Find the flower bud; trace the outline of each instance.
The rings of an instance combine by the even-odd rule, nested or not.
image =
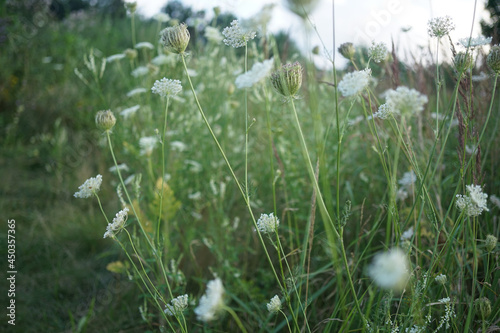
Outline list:
[[[338,50],[342,56],[348,60],[352,60],[355,54],[355,49],[352,43],[348,42],[346,43],[341,44]]]
[[[460,52],[458,53],[457,53],[454,59],[454,63],[455,69],[458,73],[464,73],[466,72],[473,67],[473,58],[471,54],[472,53],[468,53]]]
[[[486,61],[488,65],[496,74],[500,74],[500,45],[496,45],[491,48],[491,50]]]
[[[482,297],[475,300],[474,305],[475,305],[477,314],[483,319],[485,319],[489,317],[491,313],[491,303],[489,299],[485,297]]]
[[[126,49],[124,52],[125,56],[130,60],[132,60],[136,58],[138,54],[137,50],[133,49]]]
[[[498,239],[494,236],[490,234],[491,235],[487,235],[486,240],[486,248],[488,252],[492,252],[496,247]]]
[[[190,34],[187,28],[187,24],[182,23],[182,24],[171,27],[165,29],[160,32],[161,41],[164,46],[168,51],[179,54],[183,54],[190,41]]]
[[[436,276],[435,279],[436,282],[442,285],[445,285],[447,281],[447,276],[443,274],[440,274]]]
[[[312,50],[312,53],[315,55],[319,55],[320,51],[320,50],[319,46],[315,46]]]
[[[300,89],[302,82],[302,67],[300,63],[296,62],[295,63],[283,65],[280,70],[277,71],[271,75],[271,82],[274,88],[282,95],[286,97],[294,97]]]
[[[114,126],[116,122],[116,119],[113,113],[109,110],[104,110],[106,111],[100,111],[96,114],[95,119],[96,124],[99,129],[106,131],[110,131]]]
[[[214,7],[213,10],[214,14],[216,17],[220,15],[221,11],[221,8],[218,6]]]
[[[135,13],[135,12],[137,8],[137,2],[135,1],[131,1],[133,2],[124,2],[124,6],[127,11],[132,14]]]

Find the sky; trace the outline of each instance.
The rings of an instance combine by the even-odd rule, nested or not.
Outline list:
[[[303,50],[310,50],[315,46],[319,46],[324,52],[314,61],[327,63],[327,54],[333,52],[332,2],[335,1],[335,48],[345,42],[351,42],[355,45],[370,45],[372,41],[386,43],[389,47],[393,40],[397,48],[397,53],[400,58],[408,61],[414,56],[418,57],[429,49],[436,50],[435,42],[429,38],[427,31],[427,23],[430,18],[449,15],[456,24],[456,29],[450,34],[453,41],[457,44],[459,38],[464,38],[470,35],[476,37],[481,34],[479,22],[483,18],[488,19],[489,15],[484,9],[484,0],[478,0],[474,16],[475,0],[335,0],[318,0],[318,5],[310,15],[310,19],[317,32],[311,29],[307,38],[302,20],[287,9],[285,0],[181,0],[184,4],[190,6],[195,10],[206,10],[207,16],[211,17],[214,7],[219,6],[223,12],[231,12],[241,19],[246,19],[258,14],[265,4],[275,4],[269,28],[270,32],[287,31]],[[164,0],[137,0],[138,6],[138,12],[146,16],[151,16],[157,13],[168,2]],[[337,54],[335,60],[336,64],[344,65],[345,61]],[[402,29],[410,30],[404,33]]]

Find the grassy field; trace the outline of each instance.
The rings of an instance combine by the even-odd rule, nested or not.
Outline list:
[[[4,10],[8,32],[0,45],[1,198],[2,223],[0,245],[7,255],[9,227],[15,224],[15,297],[8,297],[16,300],[15,327],[3,319],[0,330],[8,332],[492,332],[500,330],[499,264],[498,247],[500,199],[500,146],[497,78],[500,72],[500,49],[490,46],[464,47],[448,41],[446,25],[436,21],[429,41],[457,55],[437,65],[434,57],[405,65],[388,48],[345,45],[337,51],[351,59],[345,69],[317,69],[310,54],[287,53],[287,47],[274,36],[249,33],[263,26],[225,30],[214,21],[187,27],[189,34],[174,20],[141,20],[132,12],[125,18],[112,18],[92,11],[80,12],[58,22],[40,9],[38,17]],[[102,183],[79,192],[79,185],[101,174]],[[13,286],[2,278],[2,294]]]

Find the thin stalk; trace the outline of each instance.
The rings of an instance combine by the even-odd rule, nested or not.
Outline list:
[[[439,127],[439,107],[440,87],[441,85],[439,77],[439,61],[438,63],[439,56],[439,52],[440,38],[437,38],[437,42],[436,61],[436,111],[436,136],[437,138]]]
[[[235,312],[230,308],[226,306],[224,306],[223,309],[229,313],[230,313],[233,318],[236,322],[238,326],[242,332],[247,333],[247,331],[243,325],[241,321]]]
[[[245,89],[244,99],[245,109],[245,184],[244,182],[246,199],[249,203],[250,201],[249,195],[248,178],[248,133],[249,129],[248,124],[248,91],[249,90]],[[245,65],[245,73],[246,73],[248,69],[247,61],[248,63],[248,48],[246,43],[245,46],[245,55],[244,59]]]
[[[165,147],[166,131],[167,125],[168,109],[169,97],[167,94],[167,98],[164,116],[164,127],[162,136],[161,140],[162,150],[162,173],[161,175],[162,179],[160,193],[160,203],[158,220],[157,227],[157,243],[159,247],[160,245],[160,228],[162,216],[163,198],[164,191],[165,159]]]

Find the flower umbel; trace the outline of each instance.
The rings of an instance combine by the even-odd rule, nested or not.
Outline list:
[[[272,58],[268,60],[264,60],[261,64],[261,62],[257,62],[253,65],[251,70],[243,74],[239,75],[236,79],[235,84],[237,88],[249,88],[261,80],[269,74],[273,67],[273,60]]]
[[[276,313],[280,311],[282,304],[280,299],[276,294],[270,301],[267,305],[267,308],[270,313]]]
[[[207,322],[211,321],[216,318],[217,313],[224,307],[224,302],[223,298],[224,294],[224,288],[222,282],[218,277],[216,279],[208,282],[207,287],[206,293],[202,296],[200,300],[199,305],[194,311],[197,316],[197,319],[201,321]]]
[[[369,48],[368,52],[368,56],[372,59],[377,63],[379,63],[387,58],[387,56],[388,50],[386,44],[382,42],[378,43],[372,42],[372,46]]]
[[[352,72],[345,75],[338,85],[338,88],[344,97],[354,96],[360,93],[368,87],[370,81],[371,71],[370,69],[363,69],[365,70]]]
[[[171,316],[175,316],[181,314],[188,306],[188,296],[189,295],[185,294],[172,299],[171,304],[167,304],[164,311],[167,315]]]
[[[100,188],[102,181],[102,177],[99,173],[96,177],[92,177],[88,179],[79,187],[79,191],[74,194],[74,197],[79,198],[88,198],[97,193],[100,189]]]
[[[239,24],[238,20],[233,20],[230,27],[223,28],[222,34],[226,38],[222,41],[228,46],[236,48],[242,47],[246,45],[248,41],[254,39],[256,35],[256,31],[244,31]]]
[[[491,49],[489,54],[487,58],[487,64],[492,70],[495,74],[499,75],[500,73],[500,45],[496,45],[491,48]]]
[[[459,39],[459,43],[464,47],[469,47],[474,48],[478,46],[481,46],[490,44],[492,40],[492,37],[489,37],[479,36],[475,38],[461,38]]]
[[[455,29],[455,25],[453,22],[452,18],[449,16],[445,16],[443,17],[439,17],[431,19],[428,22],[428,33],[431,37],[435,37],[440,38],[446,36],[450,32]]]
[[[280,222],[278,218],[273,215],[275,214],[272,213],[268,214],[261,214],[261,215],[257,222],[257,227],[260,232],[264,234],[269,233],[274,233],[278,227]]]
[[[301,86],[302,82],[302,74],[303,70],[301,64],[297,62],[291,64],[287,64],[283,65],[280,69],[272,74],[270,78],[272,85],[276,90],[277,92],[286,97],[295,97]]]
[[[180,54],[184,54],[185,50],[189,43],[190,39],[190,34],[187,28],[187,24],[182,23],[182,24],[171,27],[166,28],[160,32],[160,39],[164,47],[170,52]]]
[[[467,185],[466,188],[468,195],[462,195],[458,194],[456,197],[456,205],[459,210],[465,212],[466,215],[472,217],[478,216],[484,211],[490,211],[487,207],[487,201],[488,195],[482,192],[481,186],[477,185]]]
[[[176,95],[182,91],[182,88],[181,81],[177,80],[173,80],[165,78],[164,78],[160,80],[156,80],[152,88],[151,89],[153,93],[158,94],[162,97],[172,96]]]
[[[395,248],[387,252],[378,254],[377,254],[374,259],[368,270],[368,274],[380,288],[391,289],[395,291],[399,291],[405,287],[409,275],[407,259],[405,254],[400,248]]]
[[[386,98],[386,102],[394,114],[408,115],[410,116],[422,111],[423,111],[425,104],[429,101],[426,95],[420,94],[417,90],[408,88],[408,87],[401,86],[394,90],[388,90],[385,94]]]
[[[124,226],[128,216],[128,212],[129,210],[128,208],[124,208],[124,209],[118,212],[112,222],[108,224],[106,231],[103,237],[104,238],[113,238]]]

